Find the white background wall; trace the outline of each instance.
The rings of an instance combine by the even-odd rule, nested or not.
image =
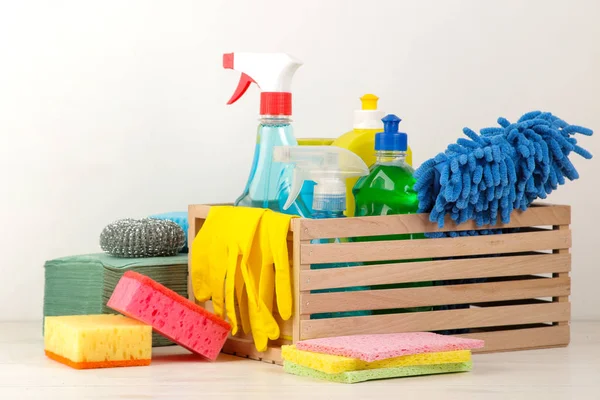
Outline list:
[[[0,321],[42,318],[43,261],[60,256],[99,251],[98,237],[103,226],[116,219],[172,210],[185,210],[189,203],[232,201],[244,187],[253,153],[259,96],[255,87],[233,107],[224,105],[237,85],[237,73],[222,69],[221,53],[236,51],[286,51],[305,61],[294,81],[294,116],[297,137],[337,136],[351,128],[353,110],[359,106],[358,96],[371,91],[381,97],[380,107],[403,118],[402,127],[408,133],[417,164],[443,150],[447,144],[456,140],[465,125],[475,129],[494,125],[499,115],[514,120],[529,110],[539,109],[553,112],[569,122],[600,130],[600,3],[596,1],[322,1],[251,1],[4,1],[0,3],[0,170],[1,194]],[[573,205],[573,312],[575,318],[600,318],[597,293],[600,277],[597,258],[599,212],[597,200],[600,170],[597,158],[587,162],[575,155],[573,159],[583,178],[560,188],[549,200]],[[582,145],[600,157],[599,138],[583,138]]]

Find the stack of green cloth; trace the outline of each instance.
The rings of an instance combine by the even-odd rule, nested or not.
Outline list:
[[[132,258],[117,258],[104,253],[95,254],[70,256],[52,260],[45,262],[44,316],[78,315],[108,313],[117,314],[117,312],[107,307],[106,304],[122,275],[127,271],[132,270],[147,276],[187,298],[188,254],[182,254],[170,257]],[[153,333],[153,346],[164,346],[174,344],[169,340],[158,333]]]

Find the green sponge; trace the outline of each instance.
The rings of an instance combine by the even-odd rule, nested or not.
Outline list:
[[[284,361],[284,370],[288,373],[300,376],[311,377],[324,380],[341,383],[356,383],[371,380],[401,377],[435,374],[470,371],[472,367],[472,362],[453,363],[430,365],[420,365],[389,368],[385,368],[343,372],[341,373],[329,374],[296,364],[288,361]]]

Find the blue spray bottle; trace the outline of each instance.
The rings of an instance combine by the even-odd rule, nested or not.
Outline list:
[[[314,190],[312,207],[313,211],[311,217],[316,219],[335,218],[345,218],[346,202],[346,180],[349,178],[365,176],[369,173],[369,168],[359,156],[349,150],[334,146],[279,146],[274,149],[274,160],[278,162],[287,163],[293,166],[293,176],[289,197],[283,207],[285,209],[297,199],[305,182],[314,182]],[[371,311],[352,311],[350,312],[335,312],[312,315],[311,319],[353,316],[370,315]],[[355,266],[359,263],[332,263],[311,265],[311,269],[335,268]],[[353,291],[367,289],[369,287],[350,287],[352,288],[315,290],[310,293],[318,293],[342,291]],[[347,238],[337,239],[315,239],[311,243],[332,243],[349,242]]]
[[[308,194],[303,194],[284,210],[281,206],[289,198],[291,171],[286,165],[273,162],[273,146],[297,146],[291,123],[292,98],[291,83],[294,73],[303,63],[286,53],[229,53],[223,55],[223,68],[232,69],[242,73],[236,90],[227,104],[235,103],[247,90],[252,83],[256,83],[261,90],[260,109],[260,123],[258,127],[256,146],[251,171],[244,191],[234,204],[240,206],[266,208],[308,218],[312,211],[305,203]]]

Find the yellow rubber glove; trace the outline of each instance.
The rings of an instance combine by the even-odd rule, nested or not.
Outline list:
[[[226,291],[228,286],[230,292],[235,285],[235,279],[237,272],[238,255],[240,254],[239,241],[244,239],[235,234],[236,230],[230,231],[232,224],[236,217],[235,207],[229,206],[215,206],[210,209],[208,216],[198,234],[192,243],[190,261],[191,259],[191,280],[195,298],[199,301],[205,301],[212,299],[214,313],[223,319],[226,315],[232,326],[232,334],[237,333],[238,328],[235,308],[232,293],[229,293],[228,300]]]
[[[253,339],[256,347],[258,351],[264,351],[267,349],[268,339],[274,340],[278,338],[280,333],[278,325],[272,314],[262,302],[258,296],[257,289],[258,285],[257,278],[250,273],[250,267],[242,260],[240,267],[244,278],[248,302],[248,310]]]
[[[210,275],[211,271],[210,264],[210,256],[213,242],[219,239],[218,235],[219,219],[214,217],[215,213],[219,215],[219,209],[224,208],[233,208],[231,207],[223,206],[221,207],[212,207],[209,212],[206,220],[194,239],[190,248],[190,272],[193,292],[196,300],[202,302],[210,300],[212,293],[210,284],[211,280]]]
[[[275,267],[275,287],[278,311],[283,320],[287,320],[292,316],[293,304],[293,292],[291,276],[291,272],[287,238],[290,227],[291,219],[296,217],[280,213],[272,213],[269,218],[269,239]]]
[[[211,208],[209,215],[198,235],[192,244],[191,265],[192,283],[195,297],[202,302],[212,298],[215,314],[224,317],[225,313],[232,326],[232,333],[236,334],[239,328],[237,322],[236,299],[243,332],[252,333],[257,350],[263,351],[267,350],[268,340],[278,340],[280,333],[279,325],[273,315],[274,299],[274,292],[277,292],[277,304],[281,317],[286,320],[290,318],[292,311],[292,296],[291,275],[287,239],[291,217],[269,210],[240,207],[220,206]]]
[[[250,320],[247,312],[248,308],[247,294],[245,288],[245,284],[241,270],[236,265],[235,286],[235,293],[239,310],[245,310],[247,311],[243,313],[240,311],[240,319],[242,323],[243,332],[248,335],[251,331]]]
[[[260,352],[267,349],[268,338],[279,338],[279,327],[271,314],[265,306],[261,304],[258,295],[258,283],[261,264],[260,233],[262,218],[268,210],[251,208],[236,207],[231,220],[234,226],[228,233],[236,237],[239,253],[237,268],[241,273],[243,279],[246,296],[241,296],[242,301],[238,301],[239,309],[243,327],[246,319],[248,320],[256,347]],[[234,286],[240,286],[239,280]],[[244,297],[248,298],[244,305]],[[235,229],[235,234],[231,233]]]
[[[250,270],[254,283],[257,287],[257,314],[262,316],[262,313],[268,314],[269,322],[273,316],[273,324],[264,324],[264,321],[260,321],[260,325],[253,325],[252,329],[255,345],[257,349],[261,348],[266,349],[268,344],[268,339],[275,340],[279,338],[280,334],[279,324],[273,315],[274,285],[274,271],[273,267],[274,261],[272,255],[270,242],[268,233],[270,228],[271,218],[273,211],[267,210],[263,216],[252,248],[250,260]]]
[[[225,293],[226,315],[232,326],[232,335],[236,335],[238,331],[237,317],[235,303],[235,290],[238,274],[241,278],[241,273],[238,273],[238,262],[239,254],[236,247],[232,247],[231,249],[228,249],[228,257],[225,285]],[[243,291],[243,286],[239,289]]]
[[[275,290],[277,286],[278,305],[280,302],[285,309],[283,314],[288,320],[292,313],[292,304],[293,300],[287,238],[290,224],[291,216],[286,215],[267,210],[263,216],[256,235],[251,253],[249,269],[249,279],[251,283],[246,283],[247,289],[249,284],[258,286],[257,310],[249,306],[252,333],[256,348],[260,351],[266,350],[268,343],[268,339],[275,340],[280,337],[279,323],[273,314]],[[252,295],[248,295],[249,301]]]
[[[258,273],[254,272],[254,276],[259,276],[258,285],[258,296],[261,302],[272,315],[275,289],[274,276],[274,262],[269,233],[273,219],[274,212],[269,210],[265,214],[261,222],[258,238],[260,241],[259,251],[254,251],[257,247],[253,247],[252,255],[259,254],[260,256],[256,262],[260,269]]]
[[[231,236],[227,230],[231,222],[233,207],[213,207],[206,221],[214,222],[214,228],[211,227],[211,232],[213,236],[209,256],[209,266],[208,281],[211,288],[212,301],[214,313],[221,318],[225,318],[225,301],[224,284],[226,279],[227,267],[229,261],[235,255],[230,255],[231,248],[231,241],[235,239]],[[232,327],[237,322],[234,320],[230,320]]]
[[[250,209],[238,207],[235,219],[237,235],[241,238],[240,242],[241,258],[238,265],[243,277],[247,300],[247,308],[240,307],[240,315],[247,313],[255,345],[258,351],[266,351],[268,339],[276,340],[279,336],[279,326],[266,305],[262,303],[258,294],[259,290],[260,271],[265,257],[269,258],[269,252],[262,249],[260,245],[266,243],[259,238],[266,235],[261,231],[267,227],[263,226],[262,219],[266,213],[270,213],[270,210]]]

